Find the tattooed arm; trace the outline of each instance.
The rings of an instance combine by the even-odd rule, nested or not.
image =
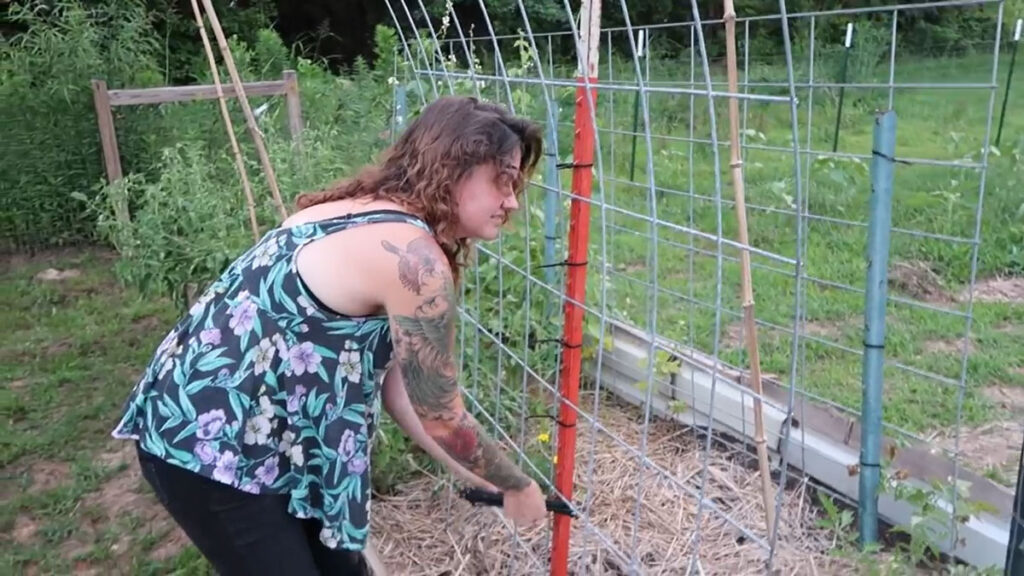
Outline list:
[[[384,239],[383,248],[395,258],[390,265],[393,282],[387,282],[386,306],[390,321],[396,364],[404,382],[409,402],[422,423],[424,431],[453,459],[471,472],[503,491],[517,491],[529,487],[534,482],[508,459],[495,441],[489,437],[465,408],[459,389],[454,354],[456,304],[452,276],[445,256],[432,238],[421,234],[409,234],[407,240],[391,242]]]
[[[472,486],[493,492],[500,491],[495,486],[468,470],[461,464],[453,459],[434,439],[427,434],[421,421],[413,409],[408,397],[400,370],[391,368],[385,377],[381,391],[383,407],[405,434],[433,458],[447,468],[450,473]]]

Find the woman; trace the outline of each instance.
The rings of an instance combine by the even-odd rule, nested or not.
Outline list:
[[[143,474],[164,506],[221,574],[362,574],[365,570],[360,553],[368,538],[370,495],[370,442],[377,424],[379,401],[409,436],[466,482],[504,493],[504,514],[517,525],[529,525],[545,520],[545,500],[537,484],[514,465],[466,410],[459,392],[454,347],[456,288],[469,241],[496,239],[538,161],[542,143],[538,127],[493,105],[470,98],[448,97],[428,105],[377,164],[324,191],[299,196],[298,211],[230,265],[165,337],[127,403],[114,437],[136,440]]]

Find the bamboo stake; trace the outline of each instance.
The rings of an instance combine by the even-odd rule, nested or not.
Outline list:
[[[288,215],[280,195],[275,174],[262,138],[246,96],[231,53],[211,0],[202,0],[203,5],[229,73],[245,117],[248,129],[253,139],[276,206],[282,219],[286,219]]]
[[[255,142],[263,169],[282,220],[288,216],[278,189],[274,172],[246,96],[229,48],[210,0],[202,0],[223,57],[245,116],[248,128]],[[255,217],[254,201],[242,159],[224,97],[216,64],[196,0],[190,0],[211,69],[223,117],[225,121],[234,153],[237,167],[241,176],[249,209],[254,238],[258,242],[258,228]],[[388,572],[371,542],[367,541],[363,555],[374,576],[387,576]]]
[[[748,243],[747,222],[744,195],[744,185],[739,137],[739,112],[737,99],[731,95],[729,103],[730,145],[730,166],[732,172],[738,228],[739,242],[744,247],[741,251],[743,315],[745,338],[751,366],[751,386],[758,397],[754,397],[755,440],[758,456],[767,527],[769,534],[774,524],[773,489],[771,481],[764,428],[762,404],[760,397],[763,393],[754,310],[754,304],[749,250],[745,248]],[[727,74],[730,93],[738,93],[737,69],[735,39],[735,26],[736,14],[732,0],[724,0],[724,19],[727,42]]]
[[[254,198],[234,130],[221,84],[219,72],[204,24],[197,0],[191,0],[192,8],[204,47],[212,74],[221,112],[233,151],[236,168],[239,173],[246,199],[254,242],[259,241],[259,229],[256,217]]]

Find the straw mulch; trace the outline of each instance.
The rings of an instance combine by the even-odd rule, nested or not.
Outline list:
[[[766,573],[767,550],[723,517],[723,513],[751,533],[767,542],[757,470],[741,464],[750,458],[713,445],[709,459],[700,532],[696,528],[697,500],[656,470],[638,466],[638,458],[621,445],[640,447],[644,416],[637,408],[608,400],[599,408],[599,420],[609,433],[591,429],[589,421],[580,419],[578,429],[575,503],[585,505],[585,513],[572,521],[570,573],[581,575],[658,574],[668,575],[711,574],[734,575]],[[518,539],[497,508],[472,506],[457,496],[442,479],[426,477],[402,486],[397,495],[376,498],[372,514],[373,542],[392,575],[419,575],[548,574],[551,526],[518,531]],[[780,533],[772,566],[774,574],[848,574],[857,571],[851,564],[829,555],[835,537],[815,524],[820,515],[805,484],[786,490],[781,513]],[[693,429],[652,417],[647,438],[647,457],[695,494],[700,493],[705,442]],[[592,479],[588,472],[591,453],[594,457]],[[697,563],[690,565],[694,549],[699,550]],[[640,515],[635,522],[639,484]],[[710,510],[708,500],[721,511]]]

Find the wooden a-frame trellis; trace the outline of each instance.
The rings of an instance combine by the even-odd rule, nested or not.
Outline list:
[[[95,78],[92,82],[93,99],[101,143],[101,149],[107,183],[113,183],[123,178],[123,174],[113,112],[114,107],[221,99],[222,114],[226,116],[226,98],[239,98],[239,92],[231,85],[222,87],[218,84],[163,87],[139,89],[122,89],[108,90],[105,80]],[[284,70],[281,80],[242,83],[244,96],[285,96],[288,130],[296,145],[300,145],[303,126],[297,76],[293,70]],[[258,236],[254,213],[254,203],[246,174],[240,163],[240,155],[233,131],[229,129],[236,158],[236,167],[240,172],[250,214],[250,224],[253,229],[254,239]],[[119,217],[127,215],[126,210]]]
[[[295,145],[300,146],[303,126],[297,76],[294,70],[285,70],[281,80],[242,83],[224,34],[210,0],[201,0],[231,79],[230,86],[222,86],[215,58],[197,0],[192,0],[193,11],[213,78],[214,84],[136,89],[108,90],[104,79],[92,80],[93,98],[100,136],[103,161],[108,184],[123,178],[112,108],[118,106],[140,105],[217,99],[232,147],[236,166],[245,194],[254,241],[260,237],[255,214],[255,203],[227,106],[227,98],[237,98],[245,117],[248,130],[254,141],[270,189],[281,220],[288,216],[277,186],[276,178],[247,96],[285,96],[289,132]],[[118,218],[127,218],[127,209],[118,213]]]

